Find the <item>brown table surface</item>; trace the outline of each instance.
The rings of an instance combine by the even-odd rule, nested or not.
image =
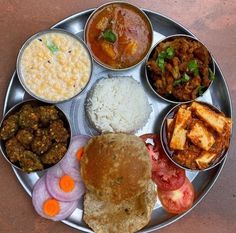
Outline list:
[[[151,0],[145,1],[139,0],[130,2],[165,15],[170,17],[185,26],[204,42],[218,62],[223,72],[228,83],[232,99],[233,106],[236,107],[236,65],[235,61],[236,57],[236,0],[205,0],[193,1],[177,0],[169,1]],[[19,49],[25,40],[31,35],[41,30],[46,29],[60,20],[70,15],[86,9],[96,7],[108,1],[76,0],[66,0],[62,1],[50,0],[32,1],[34,0],[0,0],[0,85],[1,89],[0,96],[0,111],[2,112],[3,103],[6,89],[11,76],[15,69],[16,57]],[[232,233],[236,231],[236,157],[234,154],[236,150],[235,136],[232,140],[233,141],[226,164],[219,178],[214,186],[209,193],[199,205],[185,217],[160,231],[164,233],[170,232],[174,233],[185,232],[189,233],[196,232]],[[30,197],[26,193],[21,186],[8,163],[0,155],[0,233],[51,233],[80,232],[59,222],[53,222],[39,217],[35,212],[32,206]]]

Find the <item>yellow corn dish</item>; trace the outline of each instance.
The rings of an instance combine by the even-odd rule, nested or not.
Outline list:
[[[52,31],[38,36],[30,42],[26,48],[23,51],[20,61],[19,67],[23,83],[29,91],[33,93],[37,97],[44,100],[49,101],[57,102],[69,99],[78,94],[86,85],[90,78],[92,66],[92,64],[89,52],[81,42],[68,34],[58,31],[59,32]]]

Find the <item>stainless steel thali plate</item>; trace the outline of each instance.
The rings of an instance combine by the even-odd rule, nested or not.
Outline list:
[[[144,71],[144,63],[141,64],[130,70],[122,72],[113,72],[107,70],[95,63],[94,68],[93,75],[89,84],[83,94],[73,99],[69,102],[58,104],[64,111],[70,120],[72,127],[72,135],[80,134],[97,135],[96,131],[90,127],[85,117],[84,108],[84,103],[87,92],[98,78],[110,76],[132,76],[138,81],[142,83],[144,88],[147,92],[148,98],[153,110],[147,124],[140,130],[136,133],[139,135],[146,133],[159,133],[161,123],[164,116],[174,105],[165,102],[152,93],[146,81]],[[216,79],[213,84],[199,100],[201,100],[212,104],[224,112],[227,116],[232,117],[232,107],[229,93],[226,82],[220,69],[217,63],[215,63]],[[175,34],[183,34],[195,36],[192,33],[174,21],[160,14],[148,10],[144,10],[153,25],[154,35],[153,45],[158,41],[167,36]],[[196,199],[193,208],[199,203],[211,188],[217,179],[224,165],[225,160],[220,165],[206,172],[187,172],[187,175],[193,184],[196,192]],[[152,213],[151,219],[148,225],[139,232],[150,232],[159,229],[176,221],[191,210],[181,215],[174,216],[165,212],[161,206],[158,200]],[[14,73],[10,81],[6,95],[3,112],[5,114],[11,107],[25,99],[31,98],[24,90],[19,81],[16,73]],[[53,26],[55,28],[61,28],[73,33],[82,38],[85,22],[94,9],[91,9],[86,11],[76,14],[65,19]],[[90,228],[82,221],[83,209],[83,202],[81,201],[73,214],[67,219],[62,222],[68,225],[86,232],[92,232]],[[27,193],[31,196],[33,187],[38,178],[43,174],[39,172],[30,174],[26,174],[19,171],[12,167],[19,181]]]

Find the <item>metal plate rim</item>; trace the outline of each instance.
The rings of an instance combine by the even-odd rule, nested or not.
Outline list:
[[[169,225],[174,222],[175,222],[190,212],[195,206],[199,204],[204,197],[205,197],[217,180],[225,164],[228,155],[226,155],[226,157],[222,163],[217,167],[218,169],[215,174],[213,179],[208,183],[207,187],[205,187],[203,192],[198,198],[192,208],[186,212],[180,215],[175,216],[171,218],[163,223],[155,226],[152,226],[147,229],[145,229],[138,232],[151,232],[162,228]],[[193,37],[197,38],[194,34],[187,29],[181,24],[172,19],[171,18],[159,13],[149,10],[141,8],[145,11],[145,12],[157,15],[162,18],[166,19],[172,23],[173,23],[184,29],[188,34],[193,36]],[[90,13],[97,8],[92,8],[72,15],[60,21],[52,26],[50,27],[53,28],[57,27],[62,24],[79,16]],[[12,76],[9,82],[5,97],[3,109],[3,116],[6,112],[7,106],[7,101],[6,101],[9,97],[11,86],[14,80],[15,74],[16,76],[16,71],[15,71]],[[230,95],[227,83],[221,70],[218,64],[213,57],[215,64],[219,70],[225,83],[227,93],[229,97],[230,115],[232,117],[233,112],[231,95]],[[81,230],[87,232],[92,232],[91,229],[78,225],[68,220],[63,220],[62,222],[76,229]],[[31,196],[31,192],[30,191],[27,187],[17,170],[13,167],[12,168],[17,178],[24,189],[28,194],[30,196]]]

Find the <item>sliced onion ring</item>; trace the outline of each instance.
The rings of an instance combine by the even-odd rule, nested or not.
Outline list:
[[[51,196],[61,201],[72,201],[80,199],[83,194],[84,194],[85,190],[84,184],[83,184],[82,180],[77,180],[75,179],[69,174],[71,173],[65,173],[59,165],[56,165],[48,170],[46,176],[46,185],[47,189]],[[75,185],[72,191],[68,192],[65,192],[61,189],[59,183],[62,176],[67,175],[71,176],[74,180],[75,184]]]
[[[74,179],[81,180],[80,174],[79,171],[79,162],[76,155],[77,152],[80,148],[85,146],[91,137],[89,136],[83,135],[80,135],[72,137],[71,142],[71,144],[67,152],[64,157],[59,164],[65,173],[70,174],[70,176],[74,178]]]
[[[43,176],[37,181],[34,187],[32,195],[32,202],[35,209],[37,213],[41,216],[45,218],[50,219],[54,221],[58,221],[63,220],[70,216],[77,207],[78,205],[78,201],[65,202],[59,201],[58,200],[60,207],[60,212],[56,216],[52,217],[45,214],[43,210],[43,205],[46,200],[53,198],[49,193],[47,189],[46,184],[45,176]]]

